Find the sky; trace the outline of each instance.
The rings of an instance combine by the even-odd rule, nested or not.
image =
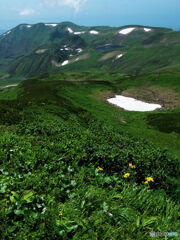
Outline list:
[[[42,22],[49,23],[58,23],[64,21],[71,21],[77,24],[87,26],[96,26],[105,25],[119,27],[117,26],[130,25],[139,25],[154,26],[169,27],[180,31],[180,0],[104,0],[29,0],[0,0],[0,29],[5,29],[7,30],[19,24],[26,23],[30,24]]]

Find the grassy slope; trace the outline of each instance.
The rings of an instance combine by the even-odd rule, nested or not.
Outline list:
[[[25,82],[19,86],[17,98],[9,101],[5,100],[0,100],[0,111],[4,113],[0,115],[1,142],[0,140],[1,182],[0,198],[1,206],[0,214],[1,224],[1,238],[20,239],[26,238],[31,239],[114,239],[151,239],[149,231],[164,232],[177,232],[180,227],[178,219],[179,203],[178,181],[177,180],[179,165],[178,161],[172,157],[171,151],[167,153],[157,146],[167,146],[172,151],[174,136],[154,130],[149,129],[144,119],[148,114],[122,111],[96,98],[100,94],[105,91],[121,91],[134,85],[135,86],[144,81],[142,77],[133,80],[121,75],[112,75],[105,73],[94,74],[90,73],[70,73],[62,74],[42,75],[31,80]],[[166,74],[157,79],[156,84],[163,85]],[[145,177],[153,177],[154,182],[144,185]],[[179,88],[179,75],[175,74],[173,78]],[[146,81],[153,83],[154,77],[151,75],[146,77]],[[169,141],[165,144],[161,141],[168,135]],[[122,116],[126,119],[127,125],[119,120]],[[135,169],[129,168],[128,163],[136,165]],[[131,173],[127,179],[123,177],[126,172]],[[104,171],[97,171],[98,166],[102,167]],[[146,140],[140,137],[144,131]],[[159,143],[154,139],[155,135],[160,139]],[[167,81],[167,87],[174,83]],[[136,127],[141,124],[142,130]],[[112,216],[107,215],[112,212]]]
[[[129,74],[136,74],[173,69],[175,70],[179,69],[179,57],[178,53],[180,48],[180,34],[170,29],[160,28],[152,28],[152,31],[148,33],[144,31],[142,26],[135,26],[137,29],[131,33],[125,36],[117,32],[122,28],[99,27],[94,27],[90,28],[74,25],[75,24],[65,22],[60,24],[54,28],[45,26],[44,24],[36,24],[28,29],[25,26],[21,25],[12,30],[12,32],[6,36],[0,38],[0,51],[1,55],[0,62],[0,69],[13,75],[26,77],[30,77],[40,73],[63,71],[93,71],[98,69]],[[87,52],[90,54],[90,58],[62,67],[54,67],[51,62],[51,59],[61,63],[65,60],[67,60],[69,55],[72,54],[78,58],[78,54],[72,51],[59,51],[60,47],[65,44],[75,49],[79,47],[84,49],[83,54]],[[115,57],[102,61],[98,61],[102,56],[114,50],[96,51],[96,47],[105,45],[106,44],[112,44],[124,46],[125,47],[117,50],[125,55],[122,58],[115,60]],[[80,35],[74,35],[67,32],[67,26],[72,28],[75,31],[88,31],[92,29],[100,31],[100,35],[92,35],[87,32],[87,33]],[[36,54],[36,52],[40,48],[49,50],[43,54]],[[130,26],[124,26],[123,29]]]

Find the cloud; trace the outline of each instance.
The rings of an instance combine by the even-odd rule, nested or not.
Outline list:
[[[74,12],[78,12],[81,8],[86,2],[88,0],[62,0],[62,3],[67,6],[71,7],[76,11]]]
[[[45,0],[42,2],[41,3],[42,8],[43,6],[50,7],[62,6],[63,5],[71,8],[74,9],[75,12],[79,12],[80,10],[87,1],[88,0]]]
[[[19,15],[22,16],[27,16],[32,15],[36,12],[34,10],[29,8],[30,9],[26,8],[28,9],[24,9],[19,12]]]

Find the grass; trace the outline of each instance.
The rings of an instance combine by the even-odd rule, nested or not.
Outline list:
[[[0,229],[1,239],[103,239],[128,239],[151,239],[149,232],[177,232],[180,227],[178,213],[180,209],[179,198],[180,188],[178,179],[179,173],[179,162],[174,156],[172,148],[173,137],[171,133],[165,133],[155,129],[148,129],[149,125],[146,121],[146,117],[157,114],[130,112],[122,111],[94,97],[105,91],[115,92],[124,90],[126,86],[130,86],[130,80],[128,76],[93,73],[71,73],[67,74],[44,74],[24,82],[17,88],[8,90],[10,100],[2,99],[5,95],[0,95],[0,129],[1,133],[0,140],[0,205]],[[145,184],[146,177],[151,177],[153,181]],[[126,123],[119,120],[120,117],[125,117]],[[166,144],[162,142],[166,135],[168,140]],[[169,151],[163,149],[167,143]],[[142,80],[136,79],[133,84]],[[130,162],[136,168],[131,168]]]

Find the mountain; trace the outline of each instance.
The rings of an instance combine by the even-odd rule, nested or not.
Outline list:
[[[0,29],[0,35],[6,32],[6,30],[2,29]]]
[[[170,29],[139,26],[126,26],[118,28],[102,27],[85,27],[66,22],[58,24],[36,24],[32,25],[22,24],[0,36],[0,181],[0,235],[2,240],[13,239],[63,239],[106,240],[111,239],[140,240],[149,239],[157,232],[171,231],[170,236],[178,236],[177,229],[180,229],[179,213],[180,206],[180,85],[179,32]],[[133,111],[108,103],[116,96],[126,98],[126,105],[135,106],[140,101],[141,111]],[[157,110],[144,112],[144,105],[150,105],[148,103],[161,105]],[[134,104],[129,104],[129,98],[134,100]]]
[[[158,28],[134,25],[132,26],[125,26],[117,28],[102,26],[89,27],[79,26],[70,22],[65,22],[61,23],[52,23],[46,24],[42,23],[30,25],[26,24],[22,24],[0,36],[0,72],[6,72],[12,75],[18,76],[29,77],[41,73],[73,70],[74,71],[100,70],[130,74],[138,74],[148,72],[167,70],[172,69],[177,70],[180,66],[180,57],[178,53],[180,50],[180,32],[165,28]]]

